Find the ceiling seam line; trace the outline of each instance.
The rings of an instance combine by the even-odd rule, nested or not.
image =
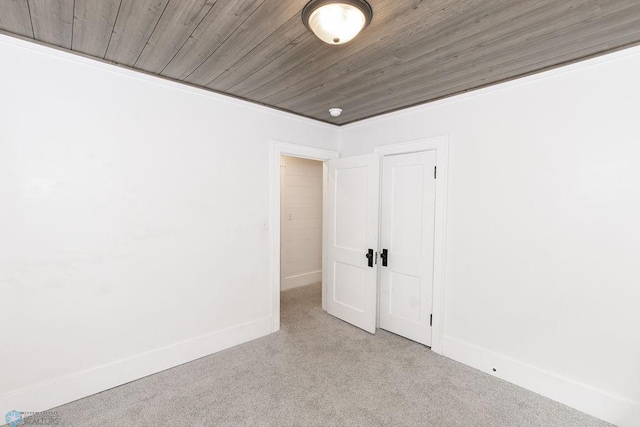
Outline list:
[[[30,0],[27,0],[27,6],[29,17],[32,34],[32,37],[35,41],[35,33],[33,23],[32,12],[31,14]]]
[[[122,4],[122,0],[120,0],[120,1],[117,12],[116,13],[116,18],[115,18],[113,27],[105,51],[103,58],[104,59],[106,59],[106,56],[108,52],[112,38],[116,28],[119,16],[119,14]]]
[[[167,63],[163,67],[158,74],[161,74],[167,67],[171,63],[184,47],[186,44],[193,36],[202,23],[211,12],[213,8],[218,2],[217,0],[212,3],[212,4],[209,10],[202,18],[191,33],[185,40],[180,47]]]
[[[277,32],[298,15],[297,13],[292,16],[275,30],[261,41],[259,44],[255,46],[248,52],[230,66],[229,68],[233,67],[249,55],[260,46],[265,43],[267,39],[274,35]],[[221,73],[204,85],[207,86],[224,74],[228,69]],[[270,62],[265,65],[267,65],[274,61],[281,56],[284,52],[282,54],[275,58]]]
[[[247,16],[243,22],[239,24],[229,36],[221,43],[216,48],[205,60],[186,76],[181,80],[185,80],[188,78],[201,67],[230,39],[247,20],[264,4],[265,0],[262,0],[260,4]]]
[[[74,31],[75,25],[75,14],[76,0],[73,0],[72,17],[71,40],[70,49],[73,50]]]
[[[148,38],[133,64],[133,68],[138,61],[142,55],[142,54],[147,47],[149,42],[151,39],[154,33],[168,6],[171,1],[172,0],[168,0],[163,9],[158,19],[155,24],[153,29],[150,34]]]
[[[291,49],[301,43],[299,43],[295,45],[290,49],[288,49],[268,63],[265,65],[267,66],[271,64],[283,56]],[[234,88],[245,81],[249,78],[245,78],[228,89],[230,90]],[[301,42],[304,41],[312,35],[308,34]]]

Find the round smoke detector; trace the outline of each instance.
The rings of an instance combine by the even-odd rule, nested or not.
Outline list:
[[[330,111],[329,112],[332,117],[337,117],[341,115],[342,111],[342,109],[340,108],[332,108],[328,110]]]

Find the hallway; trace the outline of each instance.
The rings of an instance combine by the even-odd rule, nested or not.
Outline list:
[[[371,335],[324,313],[320,307],[321,289],[319,284],[282,292],[282,328],[281,332],[192,362],[54,409],[58,414],[62,425],[85,426],[142,425],[146,426],[277,425],[412,425],[459,426],[602,426],[606,423],[486,374],[433,353],[428,348],[382,330]]]

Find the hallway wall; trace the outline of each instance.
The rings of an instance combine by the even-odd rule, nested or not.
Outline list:
[[[287,156],[281,156],[281,290],[318,283],[322,280],[322,241],[323,189],[323,162]]]

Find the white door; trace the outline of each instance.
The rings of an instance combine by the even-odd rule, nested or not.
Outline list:
[[[434,245],[435,211],[435,181],[436,151],[425,151],[415,153],[387,156],[383,157],[380,247],[381,251],[380,306],[380,328],[390,331],[426,345],[431,346],[431,327]]]
[[[375,333],[376,325],[377,293],[377,274],[375,254],[377,246],[379,183],[379,157],[375,155],[344,158],[328,161],[328,216],[327,309],[328,313],[371,333]]]

